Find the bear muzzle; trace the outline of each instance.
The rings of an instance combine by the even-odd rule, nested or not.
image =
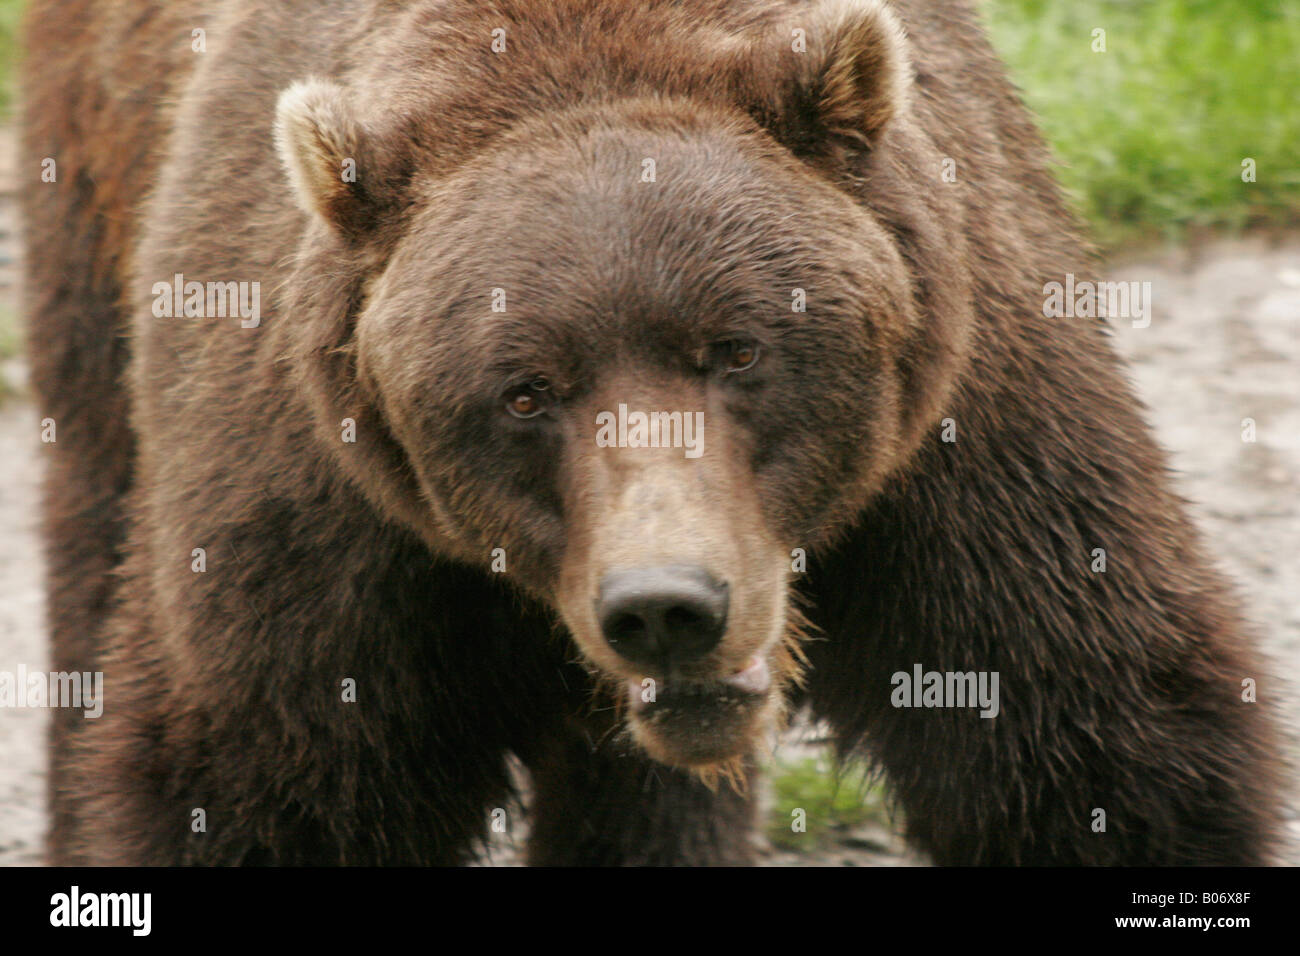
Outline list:
[[[713,681],[674,679],[659,681],[652,678],[628,681],[629,726],[635,739],[649,755],[665,764],[698,768],[723,764],[753,752],[756,737],[769,726],[776,704],[775,688],[766,655],[754,655],[740,671]]]

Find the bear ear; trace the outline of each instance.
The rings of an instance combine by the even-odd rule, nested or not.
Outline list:
[[[906,37],[899,22],[880,0],[818,0],[797,17],[782,20],[775,39],[769,36],[749,52],[742,87],[746,85],[755,116],[774,136],[799,154],[823,152],[832,140],[848,140],[868,149],[874,145],[893,119],[905,111],[911,87],[911,65]]]
[[[362,169],[363,131],[355,119],[345,89],[334,83],[315,78],[295,83],[283,91],[276,106],[275,141],[280,157],[286,168],[298,205],[306,212],[318,216],[344,235],[356,238],[372,229],[380,211],[362,179],[375,176],[377,169]]]

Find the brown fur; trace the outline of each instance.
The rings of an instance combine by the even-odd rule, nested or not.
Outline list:
[[[964,4],[558,0],[146,3],[37,0],[28,19],[26,169],[56,157],[60,183],[27,190],[31,340],[37,391],[59,426],[46,502],[56,663],[71,670],[102,662],[109,694],[102,720],[54,729],[52,859],[104,863],[448,863],[466,861],[508,788],[505,755],[516,752],[534,775],[532,862],[713,863],[751,860],[752,790],[700,779],[744,764],[786,703],[807,704],[835,728],[842,752],[872,756],[885,771],[916,843],[943,863],[1264,863],[1277,829],[1277,754],[1266,706],[1239,702],[1240,679],[1261,675],[1232,598],[1208,565],[1099,324],[1041,318],[1042,284],[1089,265],[1030,122]],[[593,589],[610,569],[683,559],[730,582],[734,622],[711,654],[667,678],[708,685],[766,655],[778,680],[765,700],[719,712],[720,726],[692,728],[669,703],[641,722],[624,720],[618,688],[643,675],[608,649],[590,612]],[[617,404],[706,412],[709,452],[696,463],[665,450],[595,448],[590,421]],[[926,668],[1001,673],[1002,715],[890,707],[891,673]],[[172,277],[262,283],[262,325],[245,330],[233,319],[154,318],[152,284]],[[504,416],[502,390],[543,373],[561,404],[535,423]],[[763,346],[754,372],[729,377],[708,364],[711,345],[741,331]],[[793,548],[812,554],[807,576],[789,574]],[[1089,571],[1091,548],[1108,549],[1108,573]],[[190,52],[189,30],[207,28],[208,53]],[[957,421],[957,443],[937,441],[941,417]],[[805,608],[818,634],[804,643],[795,608]],[[342,679],[357,680],[358,703],[339,703]],[[939,182],[943,158],[956,159],[959,183]],[[794,287],[807,290],[808,313],[789,311]],[[1091,808],[1107,810],[1108,832],[1091,832]],[[347,158],[357,160],[355,184],[333,176]],[[490,52],[493,28],[506,27],[507,53]],[[194,547],[207,549],[207,573],[189,570]],[[656,183],[639,182],[644,157],[657,160]],[[496,547],[506,549],[507,574],[488,570]],[[807,53],[790,51],[792,29],[807,31]],[[496,287],[510,296],[505,314],[489,308]],[[356,421],[356,444],[339,440],[343,419]],[[207,833],[189,829],[196,807],[207,811]]]

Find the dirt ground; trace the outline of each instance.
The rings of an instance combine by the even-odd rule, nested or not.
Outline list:
[[[1116,343],[1132,364],[1133,376],[1161,441],[1170,449],[1181,491],[1192,503],[1213,553],[1239,584],[1266,647],[1287,684],[1261,683],[1261,692],[1285,701],[1288,728],[1300,727],[1300,561],[1300,518],[1296,494],[1300,486],[1300,238],[1224,242],[1113,263],[1107,278],[1152,282],[1153,312],[1149,328],[1134,329],[1125,321],[1116,328]],[[0,364],[10,397],[0,403],[0,670],[46,669],[40,545],[37,534],[40,412],[25,396],[25,372],[20,360]],[[0,865],[38,864],[44,824],[43,797],[45,711],[0,709]],[[893,865],[914,863],[895,835],[875,825],[843,834],[829,848],[813,853],[768,852],[766,862],[777,865]],[[15,307],[17,244],[12,193],[0,192],[0,307]],[[1290,864],[1300,864],[1300,806],[1292,805],[1292,842],[1283,855]],[[0,131],[0,183],[10,183],[11,138]],[[817,745],[791,738],[778,751],[786,759],[817,752]],[[489,854],[492,864],[517,862],[517,846],[503,840]],[[1242,441],[1242,420],[1255,421],[1256,441]],[[1293,736],[1290,750],[1300,765],[1300,748]]]

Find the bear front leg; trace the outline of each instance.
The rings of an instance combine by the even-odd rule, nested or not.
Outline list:
[[[1008,617],[1002,619],[1003,646],[962,654],[913,632],[907,641],[851,640],[846,633],[815,648],[808,692],[816,715],[832,724],[841,754],[867,757],[882,768],[905,819],[908,839],[939,865],[1258,865],[1270,862],[1278,844],[1278,759],[1271,714],[1265,705],[1242,702],[1239,676],[1261,673],[1256,664],[1224,647],[1168,656],[1158,674],[1128,662],[1115,674],[1104,674],[1084,657],[1057,652],[1054,670],[1022,668],[1027,640],[1011,653],[1018,625]],[[917,667],[939,675],[978,673],[982,664],[1000,677],[996,707],[959,706],[936,691],[932,704],[906,692]]]
[[[506,722],[516,719],[474,676],[506,672],[494,609],[501,591],[468,569],[433,569],[422,546],[391,527],[342,515],[300,513],[283,499],[263,501],[245,524],[186,527],[183,513],[163,522],[178,538],[160,550],[138,549],[123,572],[122,599],[104,659],[104,713],[83,730],[65,799],[77,815],[58,861],[118,865],[445,865],[471,862],[486,835],[490,811],[508,799]],[[206,571],[169,556],[189,554],[190,541],[207,546]]]
[[[530,809],[531,829],[527,855],[528,865],[651,866],[674,865],[752,865],[755,861],[754,842],[756,771],[750,768],[747,793],[740,793],[724,778],[712,789],[690,772],[659,764],[627,745],[604,743],[594,746],[581,732],[564,736],[528,762],[535,790]]]

